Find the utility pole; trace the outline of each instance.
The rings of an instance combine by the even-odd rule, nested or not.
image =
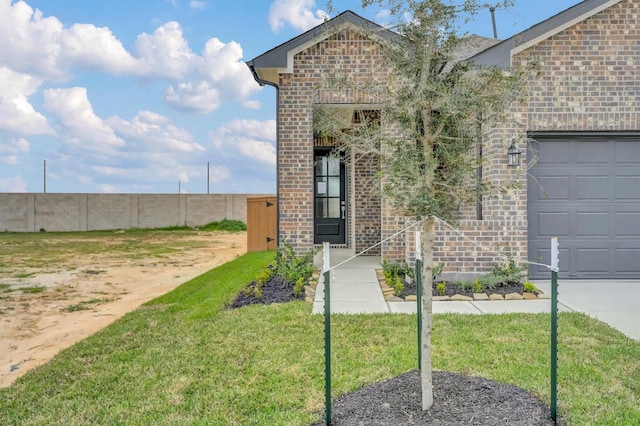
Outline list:
[[[492,19],[493,32],[493,36],[496,40],[498,38],[497,31],[495,15],[495,12],[496,8],[494,7],[490,7],[490,11]]]

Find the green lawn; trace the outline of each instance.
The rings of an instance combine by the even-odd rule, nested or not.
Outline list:
[[[304,425],[320,418],[324,402],[323,317],[310,315],[311,305],[301,302],[269,306],[254,306],[230,311],[223,308],[273,257],[273,252],[250,253],[198,277],[116,321],[107,328],[57,355],[51,362],[26,374],[10,388],[0,390],[0,425],[147,424],[260,425]],[[559,322],[559,413],[574,425],[640,425],[640,344],[599,322],[578,314],[561,314]],[[434,368],[481,376],[522,387],[549,402],[549,315],[489,315],[483,316],[437,315],[434,320]],[[416,367],[415,315],[357,315],[332,318],[334,397]]]

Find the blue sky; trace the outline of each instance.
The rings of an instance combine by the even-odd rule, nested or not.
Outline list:
[[[120,0],[98,1],[76,0],[0,0],[0,192],[43,192],[45,160],[47,192],[134,193],[207,193],[207,165],[209,161],[210,193],[275,193],[275,89],[256,84],[244,63],[320,23],[326,7],[325,0]],[[498,38],[506,38],[580,2],[576,0],[516,0],[513,8],[497,14]],[[385,14],[377,9],[361,10],[359,0],[334,0],[332,16],[348,9],[376,22]],[[466,31],[492,37],[491,17],[488,11],[465,26]]]

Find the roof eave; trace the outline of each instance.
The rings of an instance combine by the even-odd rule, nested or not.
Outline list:
[[[258,56],[247,63],[257,81],[263,80],[276,84],[278,80],[278,73],[293,73],[293,59],[296,54],[331,36],[337,30],[341,30],[345,28],[351,28],[361,31],[371,31],[373,36],[385,40],[391,40],[398,35],[350,11],[345,11],[331,20],[319,25],[296,37]]]
[[[511,67],[513,56],[561,32],[622,1],[623,0],[586,0],[559,13],[554,16],[531,27],[478,54],[470,59],[476,63],[504,68]]]

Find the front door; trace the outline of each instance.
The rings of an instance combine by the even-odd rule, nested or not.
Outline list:
[[[319,244],[326,242],[333,244],[346,244],[346,203],[345,166],[340,157],[333,155],[329,149],[315,149],[314,186],[315,215],[314,224],[314,243]]]

